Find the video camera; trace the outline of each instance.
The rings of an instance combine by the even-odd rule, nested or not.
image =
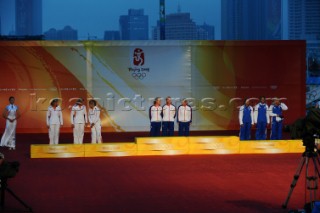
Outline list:
[[[0,154],[0,179],[6,179],[10,178],[15,177],[17,173],[19,170],[20,163],[16,161],[12,162],[8,162],[4,160],[4,156],[1,152]]]
[[[306,117],[298,119],[291,125],[289,127],[290,134],[292,139],[302,139],[303,143],[303,144],[306,148],[306,152],[314,151],[314,150],[316,146],[315,140],[316,142],[316,137],[319,137],[320,133],[320,109],[313,108],[308,111]]]

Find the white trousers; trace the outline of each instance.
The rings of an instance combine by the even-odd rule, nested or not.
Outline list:
[[[85,125],[84,123],[77,123],[75,124],[74,125],[73,133],[74,137],[74,144],[83,144],[84,129]]]
[[[91,129],[91,133],[92,143],[102,143],[101,130],[101,125],[100,123],[96,123]]]
[[[51,145],[55,145],[59,143],[59,138],[60,128],[60,124],[50,124],[49,131],[50,146]]]
[[[16,127],[17,123],[16,119],[14,122],[10,122],[8,119],[6,122],[6,126],[5,131],[1,139],[1,146],[5,146],[11,148],[15,148],[16,144],[15,136],[16,132]]]

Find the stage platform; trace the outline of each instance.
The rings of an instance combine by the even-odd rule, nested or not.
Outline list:
[[[260,141],[239,141],[239,137],[233,136],[192,136],[188,137],[137,137],[134,142],[126,142],[94,144],[87,144],[77,145],[71,144],[49,145],[35,144],[31,145],[31,158],[59,158],[82,157],[104,157],[127,156],[167,155],[218,154],[256,154],[261,153],[265,154],[278,153],[301,153],[305,151],[301,140],[282,140],[274,141],[270,140]]]

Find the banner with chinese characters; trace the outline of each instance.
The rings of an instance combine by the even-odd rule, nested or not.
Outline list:
[[[70,110],[78,98],[84,98],[86,103],[91,99],[96,99],[101,110],[101,118],[104,131],[148,131],[150,127],[148,111],[155,97],[162,97],[164,105],[166,96],[171,96],[175,106],[179,106],[183,98],[187,98],[193,109],[193,119],[191,130],[225,130],[238,129],[238,108],[242,103],[244,98],[251,98],[254,106],[260,95],[267,96],[268,104],[272,102],[272,98],[276,96],[288,105],[289,109],[285,114],[285,122],[290,123],[305,113],[305,42],[301,41],[195,41],[91,41],[79,42],[44,41],[13,42],[0,42],[0,68],[1,72],[0,85],[0,105],[3,109],[8,103],[8,98],[14,95],[22,116],[18,123],[18,132],[46,132],[46,111],[52,98],[59,98],[63,109],[64,126],[62,131],[71,132],[70,123]],[[0,124],[2,130],[5,126],[4,119]]]

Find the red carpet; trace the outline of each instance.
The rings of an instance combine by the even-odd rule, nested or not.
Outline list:
[[[288,212],[288,210],[282,210],[281,205],[286,198],[293,175],[301,158],[301,154],[249,155],[213,155],[179,156],[139,157],[56,159],[29,159],[29,147],[36,135],[31,135],[28,139],[27,135],[18,135],[17,151],[9,151],[1,147],[0,151],[4,153],[8,161],[18,160],[21,164],[19,172],[16,177],[9,180],[9,187],[33,208],[34,212],[46,213],[51,212],[91,212],[116,213],[120,212],[141,213],[202,213],[225,212]],[[288,205],[288,209],[302,208],[304,203],[304,179],[302,175]],[[8,212],[18,211],[22,212],[24,208],[7,194],[6,206]]]

